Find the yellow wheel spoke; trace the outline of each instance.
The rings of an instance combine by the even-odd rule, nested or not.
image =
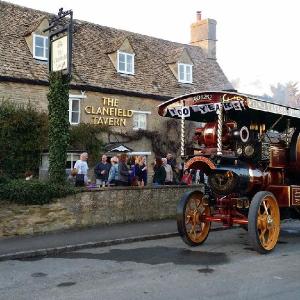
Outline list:
[[[270,205],[265,203],[267,202],[265,200],[261,203],[263,203],[264,211],[265,209],[265,214],[267,214],[268,216],[269,212],[268,214],[268,209],[267,205]]]
[[[263,229],[259,235],[260,240],[262,244],[263,245],[267,244],[266,243],[265,237],[266,229]]]
[[[199,212],[201,216],[205,211],[205,207],[203,206],[201,206]]]
[[[185,219],[185,223],[186,225],[190,223],[192,219],[191,215],[187,215]]]
[[[257,227],[260,229],[265,228],[267,223],[267,217],[264,215],[262,215],[258,217],[257,222]]]
[[[202,205],[202,202],[203,201],[199,200],[197,205],[196,206],[197,208],[201,207],[199,206]]]
[[[192,226],[190,230],[190,234],[194,234],[195,232],[195,224],[192,224]]]

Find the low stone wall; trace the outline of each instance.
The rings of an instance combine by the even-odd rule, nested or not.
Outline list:
[[[22,235],[40,233],[58,230],[91,226],[103,224],[108,224],[145,221],[170,218],[176,216],[176,207],[179,200],[185,191],[198,190],[202,187],[201,186],[166,186],[154,188],[146,187],[141,188],[137,187],[127,188],[103,188],[98,190],[79,193],[65,198],[59,199],[51,204],[39,206],[34,204],[30,206],[10,204],[0,204],[0,236]]]

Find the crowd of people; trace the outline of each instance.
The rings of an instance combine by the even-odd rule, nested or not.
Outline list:
[[[157,157],[152,165],[153,167],[153,177],[148,181],[148,171],[145,156],[133,156],[129,157],[127,154],[123,153],[118,156],[114,156],[108,159],[107,155],[103,154],[99,163],[97,163],[94,169],[95,181],[95,185],[98,187],[113,186],[145,186],[148,184],[152,184],[153,186],[168,185],[189,185],[196,183],[204,182],[204,174],[199,170],[184,170],[183,164],[178,163],[171,153],[168,153],[165,158]],[[80,155],[80,159],[76,161],[74,167],[71,171],[69,178],[69,180],[77,186],[82,186],[90,184],[90,181],[88,177],[88,153],[85,152]]]

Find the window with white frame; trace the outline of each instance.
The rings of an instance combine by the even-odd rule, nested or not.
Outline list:
[[[142,112],[134,111],[133,118],[133,130],[137,130],[141,129],[146,130],[147,128],[147,114],[149,114],[149,112]]]
[[[134,74],[134,54],[127,53],[118,51],[118,72],[126,74]]]
[[[193,82],[192,73],[192,65],[187,64],[183,64],[179,63],[178,66],[178,77],[179,82],[186,83],[191,83]]]
[[[80,99],[71,97],[69,99],[69,120],[70,124],[74,125],[75,124],[79,124],[80,122]]]
[[[49,37],[45,36],[34,34],[33,37],[33,57],[40,60],[48,60],[48,38]]]

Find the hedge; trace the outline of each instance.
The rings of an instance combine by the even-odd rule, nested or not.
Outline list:
[[[2,201],[19,204],[32,205],[41,205],[49,203],[55,198],[65,197],[65,196],[76,193],[76,189],[68,183],[63,184],[58,184],[47,181],[29,180],[16,179],[0,183],[0,201]]]

